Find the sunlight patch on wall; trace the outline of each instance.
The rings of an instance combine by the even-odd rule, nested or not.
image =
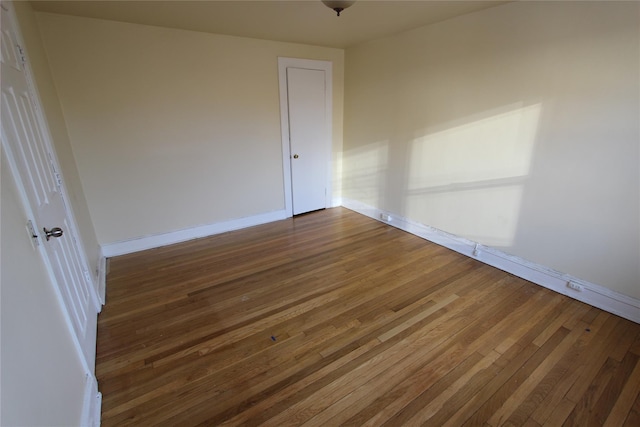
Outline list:
[[[406,201],[407,217],[420,218],[430,225],[493,246],[509,246],[512,242],[517,228],[524,183],[529,172],[541,108],[540,103],[528,106],[514,108],[510,106],[481,119],[414,139],[410,145],[407,197]]]
[[[343,183],[343,188],[346,194],[355,199],[373,206],[378,206],[382,200],[386,190],[386,173],[388,166],[388,141],[377,141],[349,151],[344,155],[344,169],[350,172],[344,176]]]
[[[407,208],[409,217],[416,215],[428,215],[428,224],[432,226],[489,246],[500,248],[511,246],[517,228],[523,185],[503,185],[426,194],[407,198]]]
[[[489,117],[415,139],[411,146],[409,189],[412,190],[457,183],[471,183],[479,181],[528,175],[532,150],[534,144],[540,111],[540,103]]]

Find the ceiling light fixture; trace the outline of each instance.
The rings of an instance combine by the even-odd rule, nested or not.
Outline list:
[[[334,10],[337,14],[337,16],[340,16],[340,13],[345,9],[349,7],[355,3],[355,0],[351,1],[341,0],[322,0],[322,3],[326,5],[328,7]]]

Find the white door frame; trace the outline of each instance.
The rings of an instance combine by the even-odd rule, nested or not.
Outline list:
[[[327,165],[327,177],[325,203],[325,207],[332,207],[332,185],[333,173],[331,160],[333,155],[332,142],[332,65],[331,61],[326,61],[292,58],[278,57],[281,127],[285,205],[286,218],[293,217],[293,201],[291,177],[291,160],[289,126],[289,109],[287,83],[287,68],[296,68],[316,70],[321,70],[325,72],[325,103],[327,123],[327,157],[326,161]]]
[[[24,42],[15,12],[10,3],[3,3],[1,13],[6,14],[13,30],[13,36],[20,47],[23,58],[22,66],[28,89],[37,122],[42,134],[42,139],[58,182],[58,187],[64,202],[65,212],[69,222],[67,231],[72,237],[74,243],[78,248],[79,255],[83,270],[87,272],[86,278],[90,286],[90,298],[95,307],[96,313],[101,310],[102,302],[97,289],[97,281],[90,271],[86,252],[78,233],[78,226],[72,208],[69,204],[70,199],[64,181],[55,150],[52,143],[51,134],[42,107],[37,87],[29,63],[27,54],[24,49]],[[39,253],[59,304],[74,346],[85,373],[86,378],[83,411],[81,418],[84,425],[99,425],[101,396],[98,391],[95,373],[95,364],[91,366],[85,356],[83,348],[75,332],[72,321],[56,279],[55,273],[46,253],[42,242],[35,248]],[[35,224],[35,217],[33,208],[30,203],[15,159],[9,143],[2,134],[0,145],[1,149],[6,153],[6,157],[28,220]]]

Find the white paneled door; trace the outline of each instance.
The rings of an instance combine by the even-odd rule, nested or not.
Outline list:
[[[97,314],[101,305],[86,260],[83,256],[70,209],[65,202],[61,176],[58,171],[56,159],[50,143],[48,131],[38,106],[35,90],[30,85],[30,78],[27,73],[23,49],[18,42],[17,32],[13,25],[13,21],[3,7],[2,15],[1,60],[1,103],[2,143],[22,193],[30,216],[28,226],[34,246],[38,247],[58,289],[72,332],[76,337],[89,370],[93,372],[95,364],[95,353]]]
[[[331,203],[330,181],[331,163],[331,62],[288,58],[279,58],[283,143],[285,186],[285,202],[288,215],[295,215],[329,207]]]

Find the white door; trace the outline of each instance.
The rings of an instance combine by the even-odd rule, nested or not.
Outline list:
[[[287,77],[291,163],[293,210],[294,215],[325,208],[326,204],[327,160],[327,131],[325,97],[325,72],[321,70],[294,68],[287,68]]]
[[[332,67],[331,62],[291,58],[279,58],[279,69],[283,155],[284,188],[285,192],[285,209],[288,216],[299,214],[325,208],[331,206],[331,165]]]
[[[48,131],[42,115],[38,110],[35,92],[30,86],[24,59],[25,54],[18,44],[17,32],[4,9],[2,13],[1,84],[1,103],[2,143],[15,175],[32,216],[34,244],[39,245],[42,254],[62,298],[65,310],[88,367],[93,372],[95,364],[95,352],[97,315],[100,305],[86,262],[81,253],[70,213],[63,197],[61,177],[57,171],[55,154],[51,148]]]

